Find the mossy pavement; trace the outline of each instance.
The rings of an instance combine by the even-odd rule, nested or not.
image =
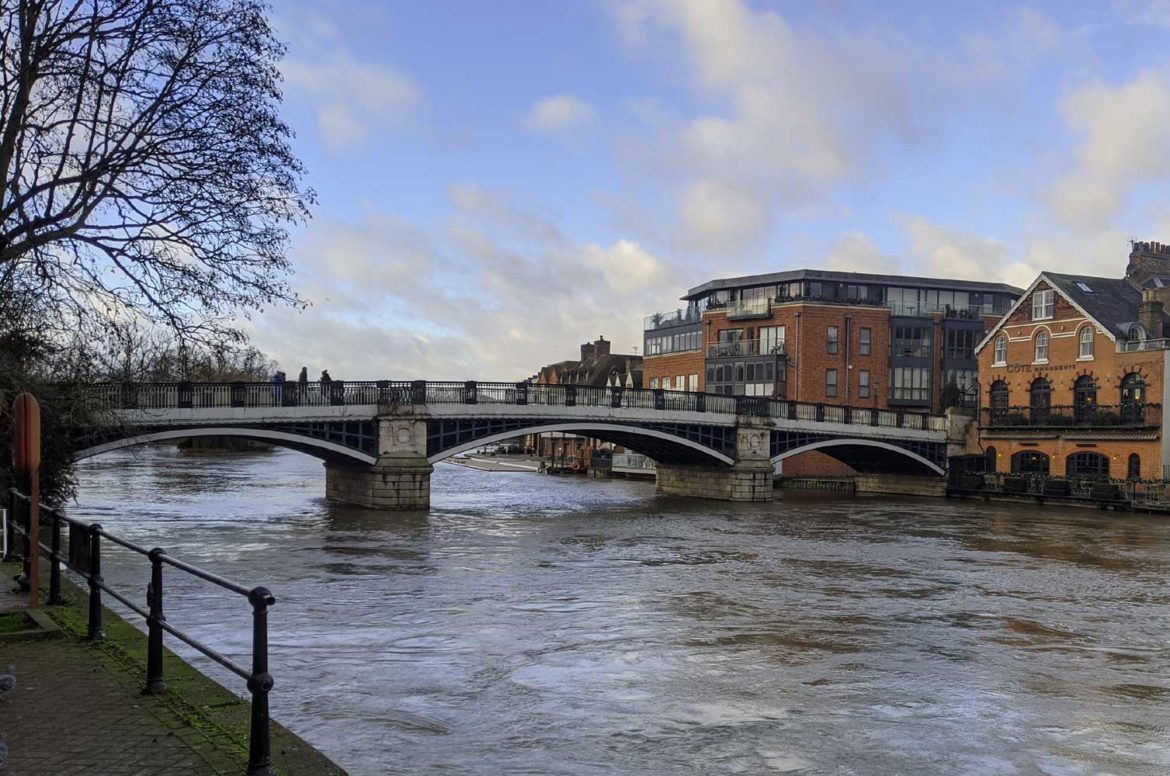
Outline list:
[[[40,607],[60,630],[55,638],[44,639],[45,634],[0,633],[0,668],[11,663],[16,669],[17,687],[0,701],[0,737],[9,747],[7,771],[32,776],[78,774],[175,774],[243,774],[246,768],[250,718],[250,699],[234,694],[166,650],[164,657],[165,693],[144,696],[147,641],[144,634],[108,609],[103,611],[105,639],[91,643],[87,638],[87,593],[63,578],[64,606]],[[283,776],[344,776],[344,771],[298,737],[272,721],[271,746],[274,770]],[[3,611],[19,607],[8,582],[18,570],[17,564],[1,564]],[[8,616],[8,630],[18,630],[19,617]],[[272,668],[279,681],[279,665]]]

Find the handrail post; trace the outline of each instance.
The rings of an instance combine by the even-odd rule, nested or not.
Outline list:
[[[101,581],[100,533],[103,527],[99,524],[95,523],[89,526],[90,553],[88,582],[90,590],[89,602],[88,639],[93,640],[101,640],[104,636],[102,628]]]
[[[250,730],[249,758],[246,772],[247,776],[271,776],[271,766],[268,694],[273,686],[273,680],[268,671],[268,649],[267,608],[276,602],[268,589],[263,587],[256,587],[250,591],[248,598],[253,608],[253,619],[252,674],[248,681],[248,688],[252,694]]]
[[[6,536],[5,547],[4,562],[10,562],[15,560],[15,554],[16,532],[15,528],[16,514],[16,507],[19,501],[13,490],[8,491],[8,515],[5,526]]]
[[[165,619],[163,604],[163,583],[162,556],[166,554],[163,549],[155,547],[148,554],[151,564],[151,581],[147,590],[149,613],[147,620],[148,632],[147,676],[144,694],[159,694],[165,691],[165,683],[163,673],[163,629],[161,624]]]
[[[61,518],[54,512],[49,512],[52,523],[51,532],[50,573],[48,606],[62,605],[63,601],[60,589],[60,570],[61,564],[60,560],[61,546]]]

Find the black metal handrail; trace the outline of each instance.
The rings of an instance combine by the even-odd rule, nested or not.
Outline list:
[[[981,409],[981,425],[988,427],[1128,427],[1157,426],[1161,424],[1162,406],[1158,404],[1134,403],[1115,405],[1094,404],[1075,405],[985,407]]]
[[[172,409],[233,407],[476,404],[587,406],[683,412],[719,413],[941,431],[945,430],[945,416],[926,413],[722,394],[606,386],[464,381],[334,381],[330,383],[101,383],[91,386],[91,396],[106,409]]]
[[[154,694],[166,691],[163,668],[163,632],[169,633],[244,679],[251,694],[250,735],[247,774],[251,776],[268,776],[272,773],[268,695],[274,684],[268,669],[267,610],[276,600],[266,587],[248,588],[170,556],[161,548],[147,549],[104,530],[99,523],[90,524],[68,517],[58,510],[40,505],[41,521],[49,520],[51,529],[50,545],[37,542],[50,559],[49,605],[61,605],[60,582],[61,567],[65,567],[85,579],[89,588],[87,635],[92,640],[102,640],[102,591],[108,594],[144,619],[148,627],[147,676],[143,693]],[[168,622],[164,613],[163,570],[165,564],[247,598],[252,607],[253,629],[251,669],[246,668]],[[101,573],[102,538],[149,559],[151,566],[151,581],[146,590],[146,610],[106,584]],[[29,497],[12,487],[9,491],[11,509],[8,524],[8,545],[11,556],[17,532],[23,537],[24,578],[27,585],[30,556]],[[70,552],[64,558],[61,551],[61,525],[69,526]]]

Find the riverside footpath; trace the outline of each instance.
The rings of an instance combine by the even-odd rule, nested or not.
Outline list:
[[[75,774],[115,776],[244,774],[247,766],[249,703],[208,678],[168,651],[164,658],[167,688],[161,695],[144,695],[146,637],[111,611],[104,612],[106,639],[92,642],[84,638],[86,615],[75,603],[85,600],[80,589],[65,583],[66,605],[29,610],[27,594],[14,594],[11,581],[20,568],[17,564],[0,564],[5,587],[0,592],[0,669],[13,665],[17,685],[0,698],[0,739],[8,750],[1,772],[22,776],[67,776]],[[344,776],[344,771],[296,736],[274,722],[271,726],[273,772],[285,776]]]

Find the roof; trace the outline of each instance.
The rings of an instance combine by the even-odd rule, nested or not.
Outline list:
[[[1093,321],[1114,341],[1128,338],[1130,328],[1137,320],[1142,293],[1129,280],[1082,275],[1074,275],[1050,272],[1042,272],[1022,294],[975,348],[976,353],[982,350],[999,332],[1020,306],[1026,303],[1037,286],[1042,282],[1046,282],[1089,319]]]
[[[1041,275],[1065,297],[1083,312],[1112,334],[1114,339],[1127,337],[1130,326],[1137,320],[1142,292],[1127,280],[1045,272]]]
[[[964,280],[931,278],[901,275],[891,275],[807,269],[799,269],[773,273],[712,280],[689,290],[681,299],[688,300],[698,298],[712,291],[726,289],[770,285],[802,280],[822,280],[921,288],[999,293],[1017,295],[1022,293],[1022,289],[1006,284]]]

